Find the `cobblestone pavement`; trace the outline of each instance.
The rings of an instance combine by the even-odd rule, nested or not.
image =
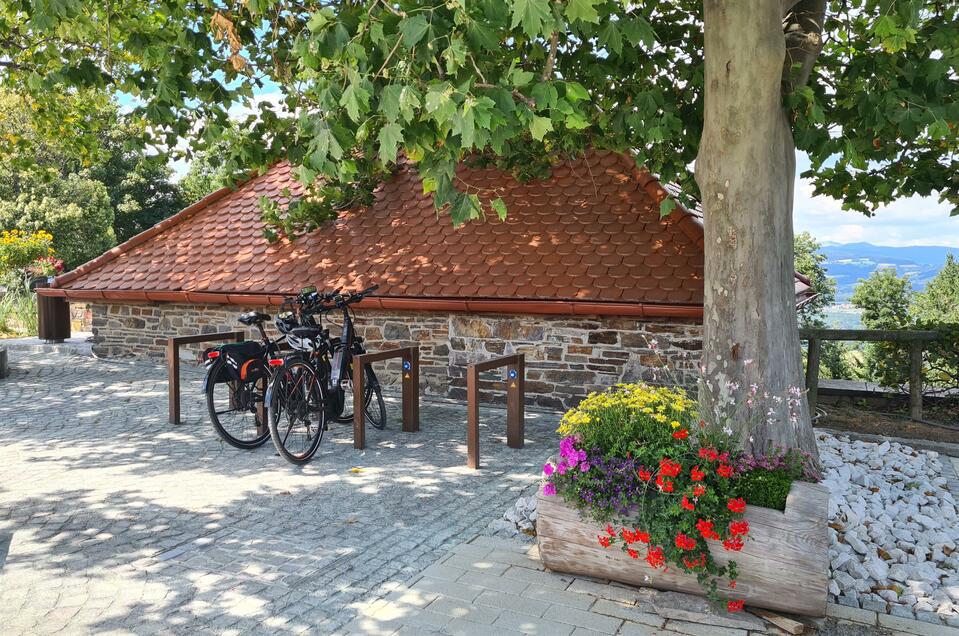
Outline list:
[[[525,450],[505,447],[505,411],[486,408],[481,433],[484,469],[475,472],[465,467],[465,405],[423,403],[420,433],[400,433],[398,401],[390,400],[390,429],[368,431],[366,452],[353,450],[350,430],[341,425],[331,431],[313,463],[300,468],[284,463],[268,444],[253,452],[239,451],[221,442],[205,419],[205,407],[198,393],[201,369],[184,369],[183,426],[167,424],[165,369],[152,363],[99,361],[89,357],[12,351],[12,377],[0,382],[0,633],[9,634],[118,632],[135,633],[332,633],[356,619],[358,608],[402,587],[454,547],[470,539],[533,485],[554,442],[555,415],[528,413]]]

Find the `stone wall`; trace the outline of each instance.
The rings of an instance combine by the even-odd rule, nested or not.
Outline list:
[[[361,311],[357,315],[358,333],[365,338],[368,351],[411,345],[420,346],[421,378],[426,393],[465,400],[467,363],[516,352],[526,354],[528,404],[551,408],[569,408],[591,391],[600,390],[618,382],[641,380],[692,385],[701,348],[701,328],[698,324],[677,322],[649,322],[627,318],[494,315],[454,313]],[[234,318],[247,308],[214,305],[138,304],[93,304],[94,353],[106,357],[146,356],[163,357],[167,336],[228,331],[242,328]],[[491,372],[482,386],[486,400],[503,401],[504,388],[501,370]],[[398,360],[378,373],[387,385],[398,381]],[[186,355],[194,357],[206,344],[186,349]]]

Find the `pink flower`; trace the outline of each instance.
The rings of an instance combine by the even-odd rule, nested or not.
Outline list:
[[[546,483],[543,488],[543,494],[547,496],[554,496],[556,493],[556,486],[552,483]]]
[[[554,466],[550,463],[546,463],[543,467],[543,471],[544,475],[548,476],[552,475],[554,471]]]

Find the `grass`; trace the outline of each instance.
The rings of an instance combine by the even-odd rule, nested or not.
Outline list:
[[[34,335],[38,334],[37,315],[37,303],[36,296],[28,287],[26,282],[18,281],[17,283],[9,284],[6,290],[0,298],[0,335],[9,337]]]

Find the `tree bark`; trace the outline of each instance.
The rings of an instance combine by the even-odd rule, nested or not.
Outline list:
[[[704,5],[705,45],[705,98],[704,129],[696,165],[696,178],[702,194],[705,219],[705,289],[703,383],[700,394],[707,417],[714,426],[730,429],[745,450],[761,455],[779,447],[800,448],[819,460],[802,382],[802,364],[795,304],[792,211],[795,170],[795,149],[782,98],[786,46],[782,4],[765,0],[705,0]]]

